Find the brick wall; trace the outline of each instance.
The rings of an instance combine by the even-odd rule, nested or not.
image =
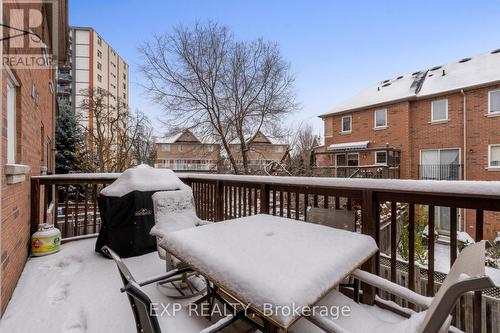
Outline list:
[[[500,180],[500,172],[488,168],[488,144],[500,144],[500,117],[487,117],[488,107],[488,92],[500,88],[500,84],[474,89],[466,89],[464,93],[466,98],[466,137],[467,145],[464,150],[464,95],[460,92],[441,95],[435,97],[391,104],[383,107],[371,108],[324,117],[325,148],[334,143],[342,143],[369,140],[369,148],[389,146],[401,149],[401,178],[419,179],[420,151],[426,149],[459,148],[461,163],[466,165],[465,179],[470,180]],[[448,99],[448,122],[431,123],[431,105],[433,100]],[[500,213],[486,212],[485,217],[484,236],[492,240],[500,229]],[[388,128],[380,130],[374,129],[374,110],[388,109]],[[475,212],[465,212],[461,227],[474,236],[475,230]],[[352,115],[352,133],[348,134],[341,133],[341,118],[346,115]],[[360,152],[360,165],[369,165],[374,163],[374,152]],[[334,159],[326,155],[319,155],[318,166],[334,165]]]
[[[20,70],[12,69],[13,74],[19,84],[16,94],[16,123],[17,134],[16,163],[30,166],[31,170],[28,176],[40,174],[42,164],[53,168],[54,162],[54,153],[50,147],[54,147],[53,133],[55,102],[54,94],[49,87],[55,72],[51,69],[24,69]],[[5,171],[5,166],[7,159],[7,115],[6,111],[7,71],[2,68],[2,99],[1,103],[2,117],[1,146],[2,144],[1,165],[1,251],[1,305],[0,309],[3,314],[25,264],[28,254],[30,235],[30,187],[29,176],[26,180],[8,186]],[[38,98],[32,98],[33,89],[38,92]],[[48,29],[43,30],[48,34]]]

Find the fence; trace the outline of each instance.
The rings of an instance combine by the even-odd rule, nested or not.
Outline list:
[[[500,185],[494,181],[487,185],[461,181],[438,182],[434,181],[320,178],[248,176],[203,174],[179,174],[180,178],[193,189],[197,214],[203,219],[218,221],[261,213],[287,217],[299,220],[307,220],[307,206],[334,209],[359,210],[361,232],[372,236],[380,246],[382,221],[386,221],[383,228],[389,254],[385,260],[388,279],[397,283],[398,270],[397,241],[398,203],[407,205],[406,222],[403,227],[408,231],[408,263],[415,263],[415,205],[423,205],[428,207],[427,223],[430,231],[435,229],[435,206],[449,207],[451,212],[450,249],[450,266],[457,257],[457,209],[469,209],[475,211],[475,240],[483,240],[484,211],[500,211]],[[62,219],[69,232],[63,233],[63,237],[72,237],[100,229],[97,214],[90,215],[96,208],[96,189],[113,181],[117,175],[56,176],[32,177],[32,229],[35,229],[42,215],[40,207],[44,212],[49,205],[47,195],[50,187],[54,193],[58,193],[60,187],[72,188],[79,194],[75,195],[73,227],[67,227],[68,219]],[[430,232],[428,238],[428,266],[425,271],[427,276],[424,289],[417,288],[417,267],[413,264],[408,264],[404,285],[412,290],[424,290],[428,296],[433,296],[436,290],[434,265],[435,245],[434,233]],[[481,292],[475,292],[472,297],[473,310],[471,326],[474,332],[487,332],[482,316],[486,313]],[[376,289],[363,285],[363,302],[385,305],[376,297]],[[379,252],[362,268],[380,275],[381,271],[381,257]],[[68,196],[54,207],[69,206]],[[381,213],[381,205],[388,207],[389,212],[383,217]]]

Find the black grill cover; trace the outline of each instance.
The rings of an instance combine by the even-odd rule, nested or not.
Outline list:
[[[154,213],[153,209],[152,196],[156,191],[146,192],[136,191],[132,191],[121,197],[109,197],[101,194],[98,199],[101,221],[101,227],[96,244],[95,252],[101,252],[101,248],[106,244],[121,257],[126,257],[137,256],[156,251],[156,239],[148,233],[154,225]]]

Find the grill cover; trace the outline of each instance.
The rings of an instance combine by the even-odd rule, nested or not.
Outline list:
[[[156,251],[156,239],[148,233],[154,225],[154,214],[152,196],[156,191],[179,190],[187,187],[172,171],[155,169],[148,166],[140,166],[133,169],[126,170],[116,181],[101,192],[98,199],[98,203],[101,220],[101,228],[97,240],[95,250],[99,253],[104,245],[108,246],[120,256],[125,257],[137,256]],[[152,179],[156,179],[155,183],[149,187],[144,184]]]

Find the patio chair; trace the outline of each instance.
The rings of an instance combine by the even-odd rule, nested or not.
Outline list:
[[[340,229],[351,231],[356,231],[356,225],[355,212],[354,210],[340,209],[332,209],[312,207],[308,207],[307,214],[307,222],[314,223]]]
[[[158,306],[154,306],[149,296],[144,292],[142,287],[189,271],[187,267],[172,270],[160,276],[150,278],[143,281],[136,281],[125,264],[119,256],[107,246],[101,248],[103,254],[114,260],[116,264],[124,286],[120,291],[126,293],[133,312],[136,328],[138,333],[159,333],[166,332],[166,329],[161,327],[166,327],[165,321],[168,316],[159,316],[156,310]],[[202,329],[199,333],[214,333],[218,332],[239,320],[244,318],[244,312],[240,311],[234,315],[230,315],[219,320],[213,324]]]
[[[450,314],[456,302],[464,293],[488,289],[495,286],[491,279],[485,275],[485,242],[481,241],[464,249],[459,255],[439,290],[433,298],[423,296],[380,277],[364,271],[356,270],[353,274],[356,278],[375,287],[407,300],[425,310],[414,314],[410,318],[395,322],[389,322],[379,317],[381,309],[374,311],[369,307],[359,305],[339,292],[335,290],[321,301],[320,305],[341,307],[346,306],[350,307],[350,316],[341,316],[336,320],[325,317],[313,316],[302,319],[294,326],[290,332],[307,332],[316,333],[323,332],[352,333],[369,331],[373,333],[382,332],[406,332],[425,333],[448,332],[451,320]]]
[[[197,217],[194,202],[192,189],[188,188],[177,191],[165,191],[157,192],[152,196],[155,220],[155,225],[151,230],[150,234],[156,237],[158,245],[165,234],[166,234],[184,229],[191,228],[211,223],[212,222],[202,220]],[[205,292],[205,283],[193,271],[183,273],[179,276],[174,276],[158,283],[158,287],[163,287],[164,292],[167,296],[177,298],[188,298]],[[157,245],[158,254],[161,259],[165,260],[167,272],[183,267],[182,263],[168,253],[161,247]]]
[[[356,230],[356,219],[354,210],[340,209],[332,209],[312,207],[308,207],[306,221],[309,222],[344,230],[355,232]],[[359,281],[352,277],[347,277],[340,285],[340,287],[348,288],[352,288],[355,302],[359,302]]]

